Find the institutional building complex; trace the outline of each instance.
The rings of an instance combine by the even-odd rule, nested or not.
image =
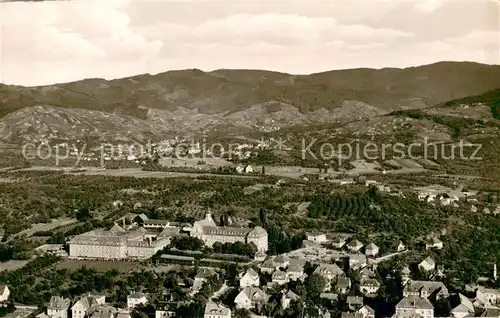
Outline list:
[[[116,224],[109,230],[98,229],[76,236],[69,241],[69,258],[78,259],[82,258],[99,259],[125,259],[129,258],[136,259],[146,259],[151,257],[157,252],[169,245],[171,232],[157,234],[150,232],[143,228],[139,228],[132,230],[126,230]]]
[[[221,227],[216,225],[210,213],[207,213],[205,219],[195,222],[193,226],[190,230],[190,235],[198,238],[204,241],[207,246],[213,246],[214,242],[227,243],[234,243],[239,241],[246,243],[254,243],[258,251],[263,252],[267,251],[268,247],[268,235],[265,229],[258,226],[254,228],[228,227]]]
[[[246,243],[254,243],[260,253],[268,250],[268,233],[261,227],[250,228],[236,227],[221,227],[216,225],[210,213],[207,213],[205,219],[195,222],[193,226],[186,226],[181,229],[179,222],[163,222],[162,225],[167,223],[166,227],[160,226],[155,229],[163,231],[160,233],[146,229],[146,224],[141,227],[137,227],[127,230],[116,224],[109,230],[98,229],[76,236],[69,241],[69,258],[76,259],[103,259],[107,260],[126,259],[145,259],[149,258],[170,244],[171,237],[175,236],[182,230],[189,232],[191,236],[196,237],[204,241],[207,246],[213,246],[214,242],[227,243],[243,242]],[[153,223],[149,222],[147,227],[150,228]],[[179,227],[174,227],[178,223]]]

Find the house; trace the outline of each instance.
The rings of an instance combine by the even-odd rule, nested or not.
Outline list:
[[[147,299],[147,295],[143,293],[138,292],[130,294],[127,298],[127,308],[132,309],[139,305],[140,304],[146,304],[148,300]]]
[[[375,316],[375,310],[369,306],[367,305],[363,305],[359,310],[358,308],[357,313],[361,313],[363,316],[363,318],[374,318]]]
[[[335,279],[340,276],[345,276],[344,272],[338,265],[334,264],[326,264],[322,263],[317,267],[313,273],[314,274],[318,274],[325,278],[326,280],[330,281]]]
[[[273,259],[274,263],[279,267],[277,268],[284,268],[288,267],[288,266],[290,262],[290,258],[284,255],[279,255]]]
[[[418,265],[419,270],[428,272],[434,270],[436,266],[435,261],[429,256],[420,263]]]
[[[237,295],[234,301],[237,308],[241,308],[248,309],[258,306],[264,305],[268,301],[269,297],[264,291],[257,287],[246,287]]]
[[[275,283],[281,285],[286,284],[288,281],[288,277],[286,273],[280,270],[276,271],[272,274],[272,283]]]
[[[201,289],[204,282],[206,282],[209,277],[216,275],[216,273],[214,270],[207,268],[201,268],[198,272],[194,279],[194,280],[192,288],[193,292],[197,292]]]
[[[341,318],[363,318],[362,314],[360,313],[354,313],[342,312],[341,314]]]
[[[396,251],[399,252],[403,251],[407,248],[406,247],[402,241],[401,240],[397,240],[395,246],[396,244]]]
[[[356,311],[362,307],[363,305],[363,299],[362,297],[354,296],[348,296],[346,300],[346,302],[350,310],[355,311]]]
[[[332,240],[332,246],[337,249],[340,249],[345,245],[346,241],[341,237],[337,237]]]
[[[430,301],[426,298],[422,298],[418,296],[407,296],[400,301],[396,306],[396,310],[395,314],[392,318],[408,317],[412,316],[424,318],[434,318],[434,308]]]
[[[293,264],[288,267],[287,272],[288,278],[293,281],[297,280],[304,274],[304,270],[303,267],[297,264]]]
[[[405,264],[401,270],[401,274],[403,286],[407,284],[407,283],[410,279],[411,271],[408,265]]]
[[[443,242],[437,238],[434,237],[426,243],[426,249],[433,249],[431,248],[442,249],[443,247]]]
[[[118,311],[116,314],[115,318],[131,318],[131,314],[127,311]]]
[[[254,169],[249,165],[243,167],[242,166],[238,166],[236,167],[236,171],[239,173],[253,173],[254,171]]]
[[[351,241],[347,244],[347,246],[348,250],[354,253],[360,251],[363,246],[363,245],[359,240],[355,239]]]
[[[377,255],[379,252],[379,247],[373,243],[370,243],[370,244],[366,246],[365,251],[365,255],[369,257],[373,257]]]
[[[366,279],[361,279],[360,286],[360,290],[365,296],[374,295],[376,294],[380,287],[380,284],[376,279],[372,278],[364,278]]]
[[[70,299],[66,299],[58,296],[52,296],[48,305],[47,306],[47,315],[52,318],[67,318],[70,305]]]
[[[350,255],[349,256],[349,265],[351,269],[360,269],[364,268],[367,264],[367,256],[362,254],[352,254]]]
[[[10,295],[10,291],[7,285],[0,285],[0,302],[4,302],[8,300]]]
[[[280,300],[281,304],[281,305],[283,309],[287,309],[290,305],[291,302],[296,301],[299,299],[299,296],[292,291],[290,289],[289,291],[285,293],[283,290],[282,295]]]
[[[208,301],[205,307],[204,316],[204,318],[230,318],[231,316],[231,310],[221,304],[218,304],[212,301]]]
[[[372,270],[367,267],[364,267],[360,272],[360,278],[363,279],[372,278],[376,276],[376,275]]]
[[[449,293],[447,288],[442,282],[434,281],[415,281],[411,280],[404,286],[403,293],[403,297],[414,296],[418,296],[424,298],[437,299],[444,298],[448,297]]]
[[[337,292],[341,294],[346,294],[349,290],[351,286],[351,282],[350,278],[344,277],[338,277],[337,280],[336,285],[335,287]]]
[[[475,309],[473,304],[471,300],[470,300],[465,296],[461,294],[456,294],[451,297],[450,298],[450,304],[452,308],[451,311],[451,315],[455,318],[463,318],[469,316],[474,316],[475,312]]]
[[[483,302],[484,304],[489,305],[493,305],[497,304],[500,300],[500,289],[495,289],[487,288],[480,286],[478,286],[476,290],[476,299],[477,299]]]
[[[169,318],[174,317],[176,316],[177,308],[177,303],[173,302],[168,302],[170,303],[165,303],[161,305],[157,306],[157,308],[155,312],[155,318]]]
[[[255,261],[262,262],[266,259],[267,255],[265,252],[259,251],[255,253],[254,258]]]
[[[320,296],[320,298],[325,299],[332,301],[338,301],[338,296],[339,298],[338,294],[334,293],[321,293]]]
[[[240,279],[240,287],[243,288],[247,287],[254,286],[258,287],[260,284],[260,279],[258,273],[256,272],[251,268],[247,270],[247,271]]]
[[[318,243],[322,243],[327,242],[327,239],[325,234],[324,233],[310,232],[305,234],[308,241],[310,241]]]
[[[279,268],[279,265],[275,263],[272,259],[269,259],[265,261],[259,266],[262,273],[272,274],[275,270]]]
[[[88,294],[83,296],[76,302],[75,302],[71,308],[71,318],[83,318],[86,316],[88,316],[100,306],[105,305],[105,296],[101,295],[96,295]]]

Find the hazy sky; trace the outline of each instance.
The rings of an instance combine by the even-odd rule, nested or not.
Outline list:
[[[111,79],[145,73],[153,74],[173,69],[197,68],[207,71],[223,68],[266,69],[300,74],[355,67],[403,67],[431,63],[442,60],[474,61],[500,65],[500,1],[442,1],[436,0],[414,1],[245,1],[177,1],[81,0],[77,1],[32,2],[0,2],[1,24],[0,30],[1,48],[0,82],[31,86],[71,81],[92,77]]]

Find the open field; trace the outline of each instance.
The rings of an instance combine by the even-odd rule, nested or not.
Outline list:
[[[15,270],[21,268],[26,265],[29,261],[30,260],[11,260],[9,261],[0,263],[0,272],[4,271],[8,271]]]
[[[61,219],[54,220],[50,223],[45,223],[33,224],[30,229],[27,229],[13,235],[12,235],[11,239],[17,236],[23,235],[30,236],[37,232],[42,231],[49,231],[55,229],[59,227],[70,225],[78,222],[77,221],[76,219],[68,218],[65,218]]]

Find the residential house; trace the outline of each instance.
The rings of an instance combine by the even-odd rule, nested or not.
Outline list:
[[[133,309],[134,308],[140,304],[145,304],[148,302],[146,294],[140,292],[136,292],[129,295],[128,294],[127,301],[127,306],[129,309]]]
[[[355,239],[351,241],[347,244],[347,246],[348,250],[354,253],[359,252],[363,246],[363,245],[359,240]]]
[[[379,289],[380,288],[380,284],[376,279],[372,278],[364,278],[366,279],[361,279],[360,286],[360,291],[366,296],[375,295]]]
[[[258,287],[260,284],[260,279],[258,273],[256,272],[251,268],[246,271],[246,272],[240,279],[240,287],[243,288],[251,286],[255,286]]]
[[[344,277],[338,277],[337,280],[336,285],[335,287],[337,292],[341,294],[347,294],[351,286],[351,282],[350,278]]]
[[[10,291],[7,285],[0,285],[0,302],[4,302],[8,300],[10,295]]]
[[[116,314],[115,318],[131,318],[131,315],[129,311],[119,310]]]
[[[67,318],[70,305],[70,299],[66,299],[58,296],[52,296],[48,305],[47,306],[47,315],[52,318]]]
[[[279,255],[273,259],[274,263],[279,267],[277,268],[285,268],[289,266],[290,260],[291,259],[284,255]]]
[[[282,308],[285,309],[286,309],[290,306],[291,302],[296,301],[299,299],[299,296],[292,291],[290,290],[287,292],[282,291],[282,295],[280,300]]]
[[[362,313],[356,313],[342,312],[341,314],[341,318],[363,318]]]
[[[433,248],[438,249],[442,249],[443,247],[443,242],[437,238],[433,237],[435,238],[430,239],[426,244],[426,249],[431,249]]]
[[[451,313],[451,315],[455,318],[463,318],[469,316],[474,316],[475,312],[475,309],[473,304],[471,300],[470,300],[465,296],[461,294],[456,294],[451,297],[450,298],[450,304],[452,308]]]
[[[365,255],[369,257],[375,257],[379,252],[379,247],[373,243],[370,243],[370,244],[366,246],[365,251]]]
[[[367,256],[363,254],[352,254],[350,255],[349,256],[349,266],[350,268],[355,270],[364,268],[367,264]]]
[[[266,259],[267,255],[265,252],[259,251],[255,253],[254,258],[255,261],[263,262]]]
[[[346,243],[345,239],[341,237],[337,237],[332,240],[332,245],[334,248],[341,249]]]
[[[405,250],[406,248],[406,246],[404,244],[401,240],[397,240],[395,246],[396,244],[396,250],[397,252],[401,252]]]
[[[436,299],[445,298],[449,296],[449,292],[445,285],[441,282],[435,281],[415,281],[411,280],[404,286],[403,293],[403,297],[414,296],[418,296],[424,298]]]
[[[488,307],[490,308],[485,308],[485,310],[481,313],[480,317],[485,318],[496,318],[500,317],[500,308],[496,307]]]
[[[427,272],[431,271],[435,269],[436,265],[435,261],[429,256],[420,263],[418,265],[419,270]]]
[[[308,241],[310,241],[318,243],[322,243],[327,242],[327,239],[325,234],[324,233],[310,232],[305,234]]]
[[[262,263],[259,267],[260,267],[261,272],[269,274],[272,274],[275,270],[279,268],[279,265],[275,263],[272,259],[268,259]]]
[[[208,301],[205,307],[204,316],[204,318],[230,318],[231,316],[231,310],[221,304],[218,304],[212,301]]]
[[[174,317],[176,316],[177,308],[177,303],[173,302],[168,302],[170,303],[165,303],[160,305],[155,308],[157,308],[155,312],[155,318],[169,318]]]
[[[246,287],[237,295],[234,301],[237,307],[237,308],[241,308],[248,309],[263,305],[268,302],[269,296],[263,291],[257,287]]]
[[[356,311],[360,309],[363,305],[363,297],[353,296],[348,296],[346,300],[349,310],[354,311]]]
[[[339,298],[338,294],[334,293],[321,293],[320,296],[320,298],[325,299],[332,301],[338,301],[338,296]]]
[[[71,308],[71,318],[84,318],[85,316],[89,316],[100,306],[105,304],[105,296],[101,295],[96,295],[88,294],[83,296],[77,301],[73,305]]]
[[[476,290],[476,299],[480,300],[487,305],[497,305],[500,301],[500,289],[496,289],[486,288],[482,286],[478,286]]]
[[[408,265],[405,264],[401,271],[402,282],[403,286],[407,284],[407,282],[411,279],[410,274],[411,276],[411,272],[408,266]]]
[[[201,268],[198,272],[194,279],[194,280],[192,288],[193,292],[197,292],[201,289],[203,284],[206,282],[209,277],[216,275],[216,273],[213,269],[205,268]]]
[[[360,271],[360,278],[363,279],[372,278],[376,276],[376,275],[370,268],[366,267]]]
[[[303,274],[304,276],[304,271],[303,266],[301,266],[297,264],[293,264],[288,267],[287,272],[288,278],[293,281],[298,280]]]
[[[238,166],[236,167],[236,171],[239,173],[253,173],[254,171],[254,169],[249,165],[245,166]]]
[[[322,263],[317,267],[313,273],[314,274],[318,274],[322,276],[327,280],[330,281],[334,280],[338,277],[343,276],[345,276],[345,272],[336,264],[326,264]]]
[[[430,301],[426,298],[422,298],[418,296],[407,296],[400,301],[396,306],[396,311],[393,317],[396,318],[404,317],[417,316],[423,318],[434,318],[434,308]]]
[[[357,313],[361,313],[363,316],[363,318],[375,318],[375,310],[369,306],[367,305],[363,305],[359,310],[358,308]]]
[[[272,275],[272,283],[282,285],[287,283],[288,281],[288,277],[286,273],[284,271],[278,270],[279,271],[275,271]]]

